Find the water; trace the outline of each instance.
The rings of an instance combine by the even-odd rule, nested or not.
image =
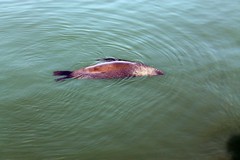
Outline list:
[[[149,1],[145,0],[131,1],[120,0],[116,1],[105,0],[99,1],[53,1],[49,0],[37,1],[7,0],[0,3],[0,56],[0,83],[0,159],[51,159],[55,160],[64,159],[118,159],[161,160],[186,159],[224,160],[231,158],[227,146],[231,137],[239,135],[240,101],[240,14],[239,10],[240,1],[197,1],[193,0],[165,1]],[[96,59],[105,57],[116,57],[124,59],[140,61],[164,71],[167,75],[160,77],[145,77],[117,80],[71,80],[61,83],[56,83],[51,73],[55,70],[72,70],[94,64]]]

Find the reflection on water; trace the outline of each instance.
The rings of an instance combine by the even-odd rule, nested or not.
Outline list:
[[[240,159],[240,135],[234,135],[231,137],[230,138],[227,143],[227,150],[231,155],[233,160],[237,160]]]
[[[2,159],[97,159],[162,159],[166,160],[179,159],[204,159],[209,160],[238,159],[240,98],[239,69],[240,50],[239,45],[239,1],[229,3],[220,1],[202,2],[181,0],[177,2],[139,1],[132,2],[122,1],[88,1],[56,2],[48,0],[43,2],[34,2],[30,1],[22,2],[13,0],[1,3],[0,18],[1,24],[0,61],[1,67],[0,84],[0,152]],[[139,61],[156,68],[163,70],[166,74],[160,77],[140,77],[129,79],[103,80],[71,80],[60,83],[55,82],[51,72],[58,70],[75,70],[95,63],[95,60],[103,57],[115,57],[135,61]]]

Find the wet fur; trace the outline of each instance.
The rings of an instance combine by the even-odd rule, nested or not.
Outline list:
[[[112,58],[106,58],[104,59],[99,59],[100,61],[104,61],[95,65],[79,69],[80,70],[70,71],[56,71],[52,74],[55,76],[65,76],[60,78],[56,79],[56,81],[61,81],[69,78],[82,79],[104,79],[121,78],[130,77],[141,76],[145,76],[162,75],[163,73],[161,71],[149,66],[143,64],[143,63],[139,62],[135,62],[118,59]]]

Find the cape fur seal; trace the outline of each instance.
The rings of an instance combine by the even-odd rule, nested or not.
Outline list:
[[[69,78],[82,79],[104,79],[123,78],[128,77],[145,76],[149,76],[164,75],[163,71],[157,69],[144,64],[140,62],[129,61],[121,59],[111,58],[105,58],[103,59],[98,59],[100,62],[95,65],[90,66],[73,71],[54,71],[53,74],[55,76],[65,76],[60,78],[56,79],[56,81],[61,81]]]

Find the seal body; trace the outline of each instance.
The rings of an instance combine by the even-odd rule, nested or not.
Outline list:
[[[123,78],[127,77],[146,76],[152,76],[161,75],[165,74],[162,71],[152,67],[146,65],[140,62],[135,62],[118,59],[112,58],[104,58],[106,59],[101,59],[102,62],[98,63],[98,64],[79,69],[80,70],[70,71],[56,71],[52,74],[55,76],[66,76],[61,78],[56,79],[57,81],[62,80],[64,80],[68,78],[83,79],[104,79]]]

